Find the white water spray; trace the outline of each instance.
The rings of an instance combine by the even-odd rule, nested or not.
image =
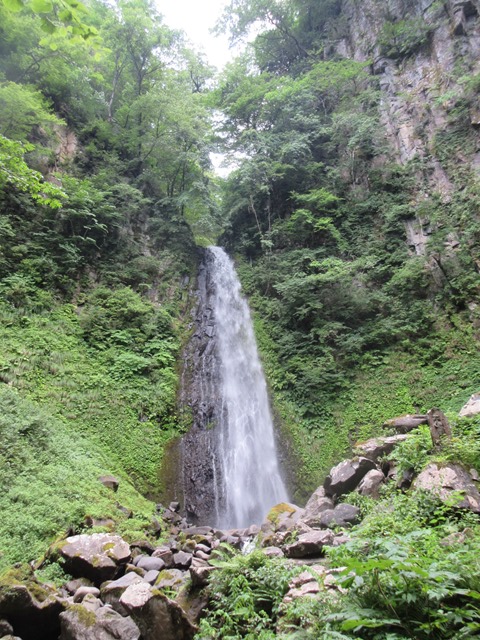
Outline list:
[[[253,523],[260,523],[272,506],[289,499],[281,476],[275,444],[273,423],[269,403],[265,378],[259,358],[247,301],[241,296],[240,285],[233,263],[220,247],[210,247],[211,261],[211,276],[215,289],[213,307],[218,345],[221,403],[221,409],[215,429],[217,433],[217,449],[222,481],[217,488],[216,504],[221,505],[219,525],[225,527],[245,527]]]

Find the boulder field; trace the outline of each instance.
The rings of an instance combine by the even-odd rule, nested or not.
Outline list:
[[[432,492],[449,505],[456,501],[456,507],[480,513],[479,477],[477,472],[452,463],[444,464],[430,463],[415,477],[397,476],[394,464],[388,460],[396,446],[409,437],[405,424],[433,422],[432,439],[435,448],[440,414],[436,409],[432,416],[406,416],[389,421],[389,427],[396,423],[401,433],[371,439],[356,446],[354,458],[344,460],[331,469],[323,484],[315,490],[304,508],[288,503],[281,503],[272,508],[261,525],[238,530],[222,530],[208,526],[192,526],[181,516],[179,503],[173,501],[168,508],[156,505],[163,524],[156,527],[157,544],[148,539],[128,542],[115,533],[85,533],[69,536],[53,545],[46,555],[47,562],[59,562],[72,579],[59,587],[41,583],[30,566],[14,567],[0,578],[0,638],[6,640],[192,640],[196,634],[198,621],[209,602],[209,577],[217,568],[226,548],[247,552],[248,547],[257,546],[268,556],[285,557],[287,562],[306,566],[293,580],[285,597],[285,603],[297,598],[316,597],[322,589],[339,589],[333,573],[323,558],[326,547],[341,545],[348,541],[348,528],[360,522],[360,509],[342,499],[353,491],[377,499],[382,484],[393,481],[400,491],[410,486]],[[114,478],[108,478],[114,491],[118,485]],[[448,437],[448,428],[443,435]]]

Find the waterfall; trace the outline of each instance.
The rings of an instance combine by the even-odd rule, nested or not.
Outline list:
[[[258,353],[248,304],[241,293],[241,287],[232,261],[220,247],[211,247],[206,250],[206,258],[199,277],[199,306],[197,310],[195,339],[190,354],[185,356],[185,368],[193,369],[186,399],[193,414],[193,428],[184,440],[184,488],[187,513],[199,520],[210,517],[220,528],[238,528],[260,523],[273,505],[288,500],[287,492],[281,475],[275,443],[273,423],[265,378]]]

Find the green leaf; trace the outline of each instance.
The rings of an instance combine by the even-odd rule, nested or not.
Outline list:
[[[31,6],[32,10],[36,13],[49,13],[53,11],[53,3],[49,0],[32,0]]]
[[[3,0],[5,6],[8,10],[16,12],[21,10],[24,6],[23,2],[20,0]]]

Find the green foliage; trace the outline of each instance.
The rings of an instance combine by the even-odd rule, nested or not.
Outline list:
[[[394,58],[402,58],[413,54],[428,43],[430,35],[434,27],[423,22],[417,19],[408,19],[395,21],[385,21],[378,39],[378,43],[381,48],[382,54]]]
[[[80,531],[86,526],[84,520],[87,515],[98,517],[111,517],[119,523],[120,530],[126,517],[116,506],[117,502],[132,509],[136,515],[146,518],[152,513],[153,505],[141,497],[124,476],[116,496],[99,484],[98,477],[107,472],[120,472],[122,466],[111,459],[107,464],[102,450],[91,440],[77,432],[65,418],[54,418],[51,411],[41,408],[35,403],[22,399],[18,392],[1,383],[0,388],[0,434],[2,442],[0,453],[0,476],[2,520],[0,524],[0,567],[4,568],[14,562],[34,560],[44,553],[49,543],[70,528]],[[55,566],[45,577],[61,579]],[[5,365],[2,366],[2,377],[7,374]],[[128,529],[132,523],[125,523]]]
[[[33,150],[33,145],[12,141],[0,134],[0,191],[10,186],[21,192],[27,193],[37,202],[51,208],[59,208],[66,196],[65,192],[54,184],[45,181],[41,173],[30,168],[24,159],[25,153]],[[3,235],[9,237],[13,237],[13,230],[5,218]]]
[[[290,567],[284,562],[277,559],[269,559],[259,550],[245,556],[237,554],[227,559],[217,561],[216,566],[221,570],[213,572],[209,585],[209,590],[212,596],[207,615],[201,622],[199,632],[196,637],[200,640],[204,639],[229,638],[233,639],[245,638],[249,639],[260,638],[267,640],[275,637],[275,627],[282,599],[288,589],[288,582],[299,571]]]

